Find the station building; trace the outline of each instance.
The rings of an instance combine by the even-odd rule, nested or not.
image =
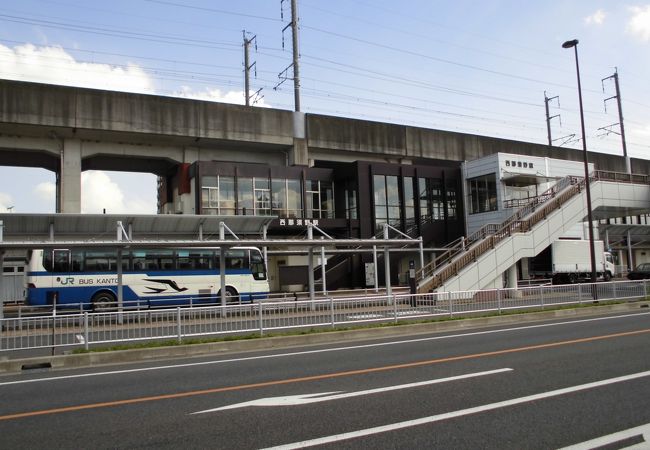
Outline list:
[[[536,195],[567,174],[582,175],[582,151],[539,144],[395,124],[159,96],[0,80],[0,165],[44,168],[56,174],[58,214],[80,213],[81,173],[87,169],[151,173],[158,176],[158,210],[159,214],[228,218],[252,216],[273,217],[266,232],[275,237],[297,237],[305,234],[307,222],[336,238],[371,238],[381,232],[385,223],[407,236],[423,236],[426,263],[449,244],[488,223],[503,221],[519,204]],[[650,256],[646,211],[611,208],[598,217],[613,247],[618,244],[632,266]],[[328,285],[334,288],[366,286],[366,271],[372,255],[360,252],[349,256],[328,255]],[[305,273],[288,268],[305,265],[305,255],[278,252],[270,256],[271,287],[278,290],[305,282]],[[622,156],[588,152],[592,169],[625,172],[627,163]],[[417,256],[395,252],[391,257],[391,282],[403,282],[410,259],[421,265]],[[631,158],[632,173],[650,174],[649,159]]]

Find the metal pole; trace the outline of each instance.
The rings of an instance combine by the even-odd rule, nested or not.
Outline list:
[[[384,256],[385,274],[385,278],[386,294],[390,302],[390,297],[392,294],[392,290],[390,276],[390,266],[389,251],[389,247],[386,245],[384,248]],[[384,224],[384,239],[387,240],[389,239],[389,231],[388,224]]]
[[[220,261],[219,265],[220,269],[220,303],[222,307],[226,307],[226,254],[227,248],[223,246],[220,246]]]
[[[182,342],[182,338],[181,315],[181,311],[180,307],[177,307],[176,310],[177,333],[177,342],[180,344]]]
[[[292,20],[292,37],[293,59],[293,70],[294,92],[295,111],[298,112],[301,110],[300,101],[300,87],[299,66],[299,62],[298,25],[298,20],[297,0],[291,0]]]
[[[220,272],[220,302],[222,307],[226,307],[226,249],[223,245],[219,247],[220,249],[220,264],[219,268]],[[225,227],[223,222],[220,222],[219,227],[219,240],[223,242],[225,239]]]
[[[118,247],[117,252],[117,285],[118,319],[118,323],[123,324],[123,280],[122,257],[122,249]],[[121,221],[117,221],[117,241],[121,243],[123,236],[123,227]]]
[[[263,250],[264,266],[266,267],[268,272],[268,247],[264,245]],[[265,223],[263,227],[263,240],[267,240],[268,227],[268,223]]]
[[[584,114],[581,87],[578,52],[577,49],[578,39],[565,42],[563,45],[564,48],[574,48],[576,67],[579,101],[581,127],[583,146],[583,157],[585,177],[585,185],[587,205],[587,213],[588,217],[591,267],[591,282],[595,283],[597,278],[596,273],[596,262],[594,244],[593,221],[590,186],[588,157],[586,139],[584,120]]]
[[[546,117],[547,129],[548,145],[552,147],[552,140],[551,129],[550,120],[549,103],[549,99],[546,95],[546,90],[544,93]]]
[[[375,293],[378,293],[379,280],[378,275],[378,263],[377,250],[377,246],[373,245],[373,259],[374,281],[374,287]],[[376,239],[375,235],[372,239]]]
[[[89,329],[88,312],[83,312],[84,318],[84,346],[85,350],[89,350]]]
[[[627,243],[628,263],[628,271],[634,270],[633,269],[633,264],[634,266],[633,259],[633,254],[632,247],[631,234],[629,230],[628,229],[627,236]]]
[[[616,95],[618,107],[619,117],[619,121],[621,134],[623,153],[625,160],[627,173],[631,175],[632,174],[631,167],[631,162],[627,151],[625,135],[622,108],[620,89],[619,84],[619,80],[617,70],[614,74],[615,87],[617,95]]]
[[[313,239],[313,229],[310,223],[307,230],[308,235],[308,239],[310,242],[310,246],[308,252],[308,273],[309,293],[310,299],[313,303],[315,299],[314,289],[315,291],[314,284],[314,278],[313,255],[313,246],[311,242]]]
[[[424,268],[425,263],[424,262],[424,250],[422,238],[420,235],[419,249],[420,257],[420,269]]]
[[[247,31],[243,30],[244,50],[244,70],[245,78],[244,76],[245,86],[244,92],[245,102],[245,106],[250,106],[250,99],[249,95],[250,89],[250,75],[249,70],[250,72],[249,57],[249,46],[251,41],[246,38],[246,32]]]
[[[2,292],[4,276],[4,254],[5,254],[4,250],[0,250],[0,293]],[[0,298],[0,320],[4,319],[4,298]],[[2,236],[1,231],[0,232],[0,242],[2,242]],[[2,223],[0,220],[0,230],[2,229]],[[2,327],[0,324],[0,332],[2,331]]]
[[[325,253],[324,246],[321,246],[321,275],[322,287],[323,295],[327,295],[326,273],[326,266]],[[324,239],[323,235],[320,239]]]

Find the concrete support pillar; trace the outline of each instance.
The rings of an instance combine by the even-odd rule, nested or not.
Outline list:
[[[306,166],[309,165],[308,156],[308,150],[307,143],[306,139],[302,139],[294,138],[293,142],[293,146],[289,153],[289,165],[302,165]]]
[[[514,264],[508,269],[507,274],[507,288],[516,288],[517,286],[517,268],[516,264]]]
[[[63,139],[60,157],[60,168],[57,180],[57,212],[66,213],[81,213],[81,141],[77,139]]]
[[[290,152],[289,163],[291,165],[309,165],[308,149],[306,137],[306,129],[305,114],[301,112],[293,112],[293,131],[294,133],[293,146]]]

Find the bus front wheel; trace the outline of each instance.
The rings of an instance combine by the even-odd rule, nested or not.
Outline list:
[[[236,290],[232,287],[228,286],[225,291],[227,292],[225,293],[226,299],[226,304],[237,303],[239,300],[239,296]],[[221,291],[218,292],[219,302],[221,298]]]
[[[93,310],[96,312],[107,311],[115,307],[116,303],[116,298],[112,293],[103,291],[95,294],[91,299]]]

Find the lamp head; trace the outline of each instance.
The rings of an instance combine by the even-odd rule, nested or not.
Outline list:
[[[566,49],[566,48],[570,48],[575,47],[578,43],[579,41],[576,39],[568,41],[567,41],[562,44],[562,47]]]

